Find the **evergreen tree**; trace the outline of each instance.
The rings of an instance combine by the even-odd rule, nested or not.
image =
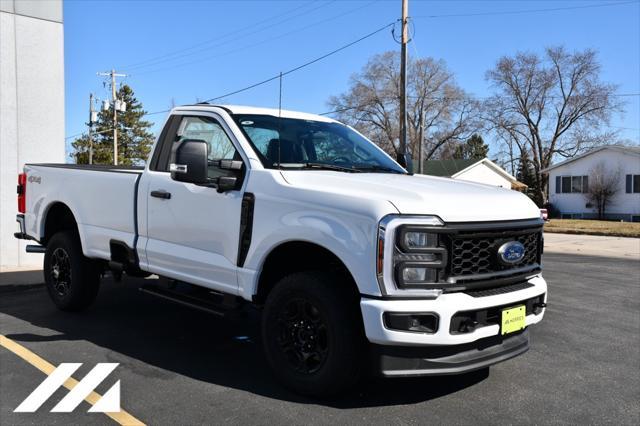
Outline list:
[[[118,165],[137,165],[142,164],[146,161],[154,141],[154,137],[150,130],[152,123],[142,119],[146,113],[140,101],[136,98],[132,89],[127,85],[122,85],[117,92],[117,99],[126,104],[126,112],[118,112]],[[93,136],[93,164],[113,164],[113,136],[112,127],[113,109],[98,112],[98,117]],[[72,142],[75,153],[76,163],[81,164],[89,164],[89,140],[86,134]]]
[[[453,159],[475,159],[479,160],[487,157],[489,149],[488,145],[485,144],[482,137],[477,134],[473,134],[464,144],[460,144],[456,146],[453,155]]]
[[[535,194],[533,190],[536,184],[535,174],[535,170],[534,166],[529,157],[528,151],[523,151],[519,160],[518,169],[515,177],[519,181],[523,183],[528,187],[525,193],[535,202]]]

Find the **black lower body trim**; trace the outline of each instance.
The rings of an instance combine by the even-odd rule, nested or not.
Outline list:
[[[373,345],[373,351],[375,366],[381,376],[392,377],[444,375],[460,374],[488,367],[526,352],[529,348],[529,334],[527,329],[521,332],[510,336],[493,336],[470,343],[458,345],[415,347]]]

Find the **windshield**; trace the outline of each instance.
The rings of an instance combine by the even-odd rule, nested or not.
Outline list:
[[[343,124],[300,119],[282,118],[266,115],[233,115],[257,151],[264,166],[268,168],[292,168],[308,170],[327,169],[339,171],[362,172],[407,173],[368,140]]]

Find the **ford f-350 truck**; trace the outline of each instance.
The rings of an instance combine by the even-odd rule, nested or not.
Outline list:
[[[467,182],[409,173],[383,151],[352,128],[324,116],[260,108],[203,104],[173,108],[145,167],[91,166],[63,164],[27,164],[18,179],[19,230],[15,237],[37,241],[26,249],[44,253],[44,276],[51,299],[61,310],[79,310],[91,305],[97,294],[102,274],[141,276],[152,274],[165,278],[140,289],[190,306],[219,313],[250,303],[261,309],[262,340],[266,356],[278,380],[298,392],[316,395],[336,394],[354,384],[370,368],[387,377],[456,374],[484,368],[525,352],[529,346],[529,327],[543,319],[548,288],[541,274],[543,239],[540,211],[526,196],[515,191]]]

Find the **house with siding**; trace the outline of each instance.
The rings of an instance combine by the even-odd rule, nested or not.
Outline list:
[[[589,202],[586,197],[594,169],[599,166],[603,166],[607,173],[618,177],[618,187],[615,195],[607,206],[605,219],[640,222],[640,146],[621,146],[613,145],[603,146],[553,165],[541,172],[548,176],[549,200],[554,209],[558,211],[562,218],[579,218],[590,219],[598,217],[596,207]]]
[[[481,159],[466,159],[444,160],[428,160],[423,163],[423,174],[444,177],[486,184],[516,190],[523,191],[528,187],[520,182],[514,177],[502,168],[487,158]]]

